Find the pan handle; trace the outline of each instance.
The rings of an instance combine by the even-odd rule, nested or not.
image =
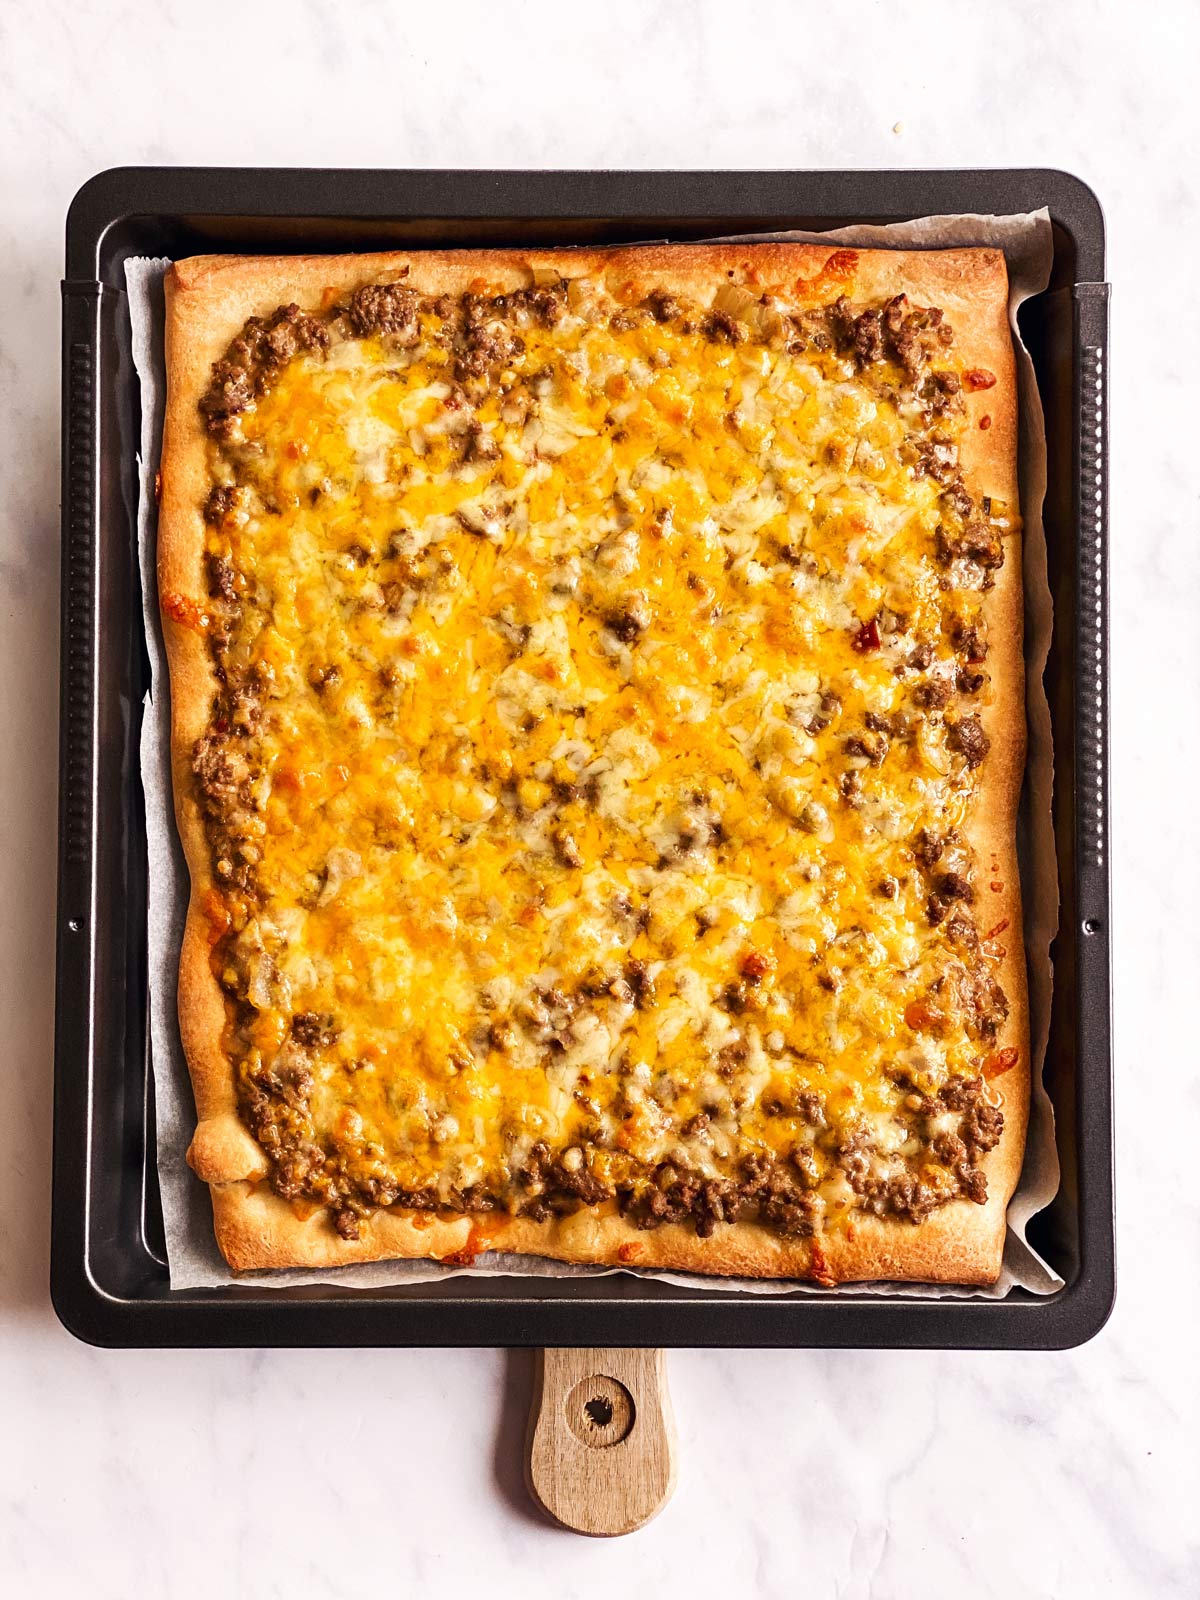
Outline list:
[[[553,1520],[573,1531],[594,1536],[619,1536],[644,1526],[663,1508],[674,1489],[677,1469],[677,1447],[663,1349],[548,1348],[539,1353],[526,1447],[526,1480],[532,1497]]]

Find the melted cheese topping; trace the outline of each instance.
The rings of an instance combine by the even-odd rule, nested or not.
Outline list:
[[[243,485],[208,546],[235,574],[241,612],[224,658],[261,684],[261,719],[250,725],[253,895],[223,894],[233,930],[215,946],[216,971],[238,1003],[228,1042],[244,1082],[287,1082],[294,1016],[317,1018],[304,1053],[306,1134],[358,1181],[385,1174],[407,1191],[436,1191],[443,1204],[475,1185],[503,1195],[539,1141],[611,1182],[671,1159],[716,1176],[757,1150],[782,1160],[829,1125],[819,1163],[829,1216],[855,1202],[829,1150],[866,1127],[876,1170],[897,1171],[920,1148],[904,1096],[979,1070],[981,1047],[953,999],[929,1003],[952,962],[909,847],[920,829],[961,829],[974,780],[939,715],[914,715],[905,665],[919,641],[930,645],[929,680],[954,674],[943,574],[934,560],[940,487],[912,470],[913,402],[834,352],[714,339],[686,320],[623,326],[598,286],[574,285],[567,314],[551,329],[526,318],[522,349],[467,401],[438,314],[424,305],[415,344],[352,337],[293,360],[214,457],[214,477]],[[801,1113],[803,1091],[819,1095],[823,1114]]]

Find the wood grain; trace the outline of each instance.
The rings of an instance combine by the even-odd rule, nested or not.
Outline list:
[[[571,1530],[593,1536],[614,1536],[629,1533],[646,1524],[663,1508],[673,1491],[677,1469],[675,1429],[666,1377],[664,1350],[586,1348],[550,1348],[539,1353],[527,1440],[526,1480],[532,1497],[552,1519]]]

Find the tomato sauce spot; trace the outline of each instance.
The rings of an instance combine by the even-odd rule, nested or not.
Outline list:
[[[211,617],[197,603],[184,596],[174,593],[162,595],[161,606],[164,613],[178,624],[203,632],[210,626]]]
[[[1019,1058],[1019,1051],[1014,1047],[1006,1047],[990,1054],[986,1059],[983,1066],[983,1076],[989,1080],[993,1079],[1012,1069],[1016,1064]]]

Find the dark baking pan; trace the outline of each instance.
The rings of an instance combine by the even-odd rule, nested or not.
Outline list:
[[[63,308],[63,503],[61,768],[52,1288],[59,1317],[80,1338],[107,1345],[713,1345],[1057,1348],[1082,1343],[1103,1325],[1114,1296],[1107,809],[1106,298],[1103,216],[1094,194],[1077,179],[1056,171],[818,172],[498,172],[288,171],[183,169],[114,169],[87,182],[69,209]],[[943,1300],[861,1295],[759,1297],[672,1287],[622,1274],[591,1280],[468,1279],[375,1292],[327,1286],[170,1292],[156,1179],[153,1101],[146,1052],[146,860],[136,744],[147,669],[141,633],[135,527],[138,391],[131,355],[122,263],[131,255],[374,249],[394,246],[609,242],[656,237],[677,239],[959,212],[1019,213],[1047,205],[1054,221],[1053,283],[1022,315],[1046,405],[1049,457],[1046,521],[1056,632],[1048,670],[1056,765],[1054,820],[1063,899],[1046,1081],[1056,1109],[1063,1178],[1059,1197],[1031,1226],[1031,1239],[1066,1282],[1054,1296]]]

